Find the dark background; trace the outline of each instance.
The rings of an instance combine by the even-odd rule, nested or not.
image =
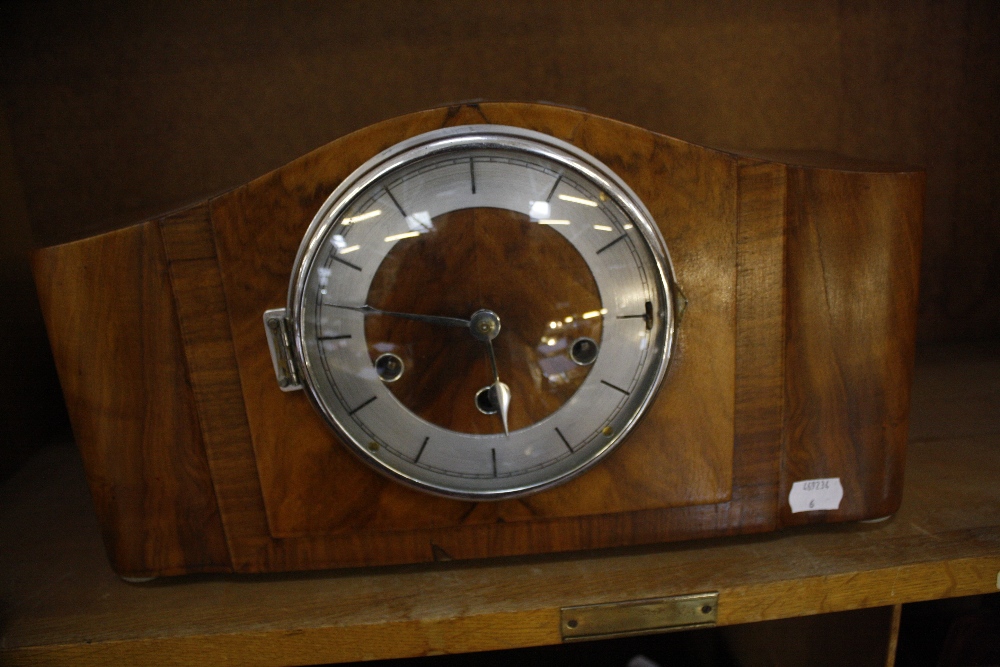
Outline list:
[[[0,286],[6,299],[0,326],[0,479],[40,445],[70,437],[28,266],[28,250],[110,230],[244,183],[352,130],[397,115],[460,100],[547,101],[570,105],[711,147],[815,149],[924,166],[928,173],[919,333],[921,343],[1000,337],[1000,5],[991,1],[870,0],[667,2],[353,2],[0,4]]]

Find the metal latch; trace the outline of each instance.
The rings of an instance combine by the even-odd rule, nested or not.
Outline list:
[[[561,609],[560,627],[562,638],[564,642],[647,634],[712,626],[716,624],[717,616],[718,592],[712,592],[660,598],[618,602],[614,603],[565,607]]]
[[[286,308],[266,310],[263,316],[268,345],[270,352],[277,381],[282,391],[294,391],[302,388],[292,349],[289,325],[286,315]]]

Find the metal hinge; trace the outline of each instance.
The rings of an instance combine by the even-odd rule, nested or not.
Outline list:
[[[561,609],[560,627],[562,638],[565,642],[646,634],[711,626],[715,625],[717,618],[718,592],[712,592],[651,599],[625,601],[612,603],[567,607]]]
[[[291,343],[290,328],[286,315],[286,308],[266,310],[263,316],[268,345],[270,352],[277,381],[282,391],[294,391],[302,388],[300,378],[296,364]]]

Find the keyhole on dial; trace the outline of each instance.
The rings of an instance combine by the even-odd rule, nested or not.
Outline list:
[[[402,359],[394,354],[390,353],[386,353],[381,355],[376,359],[375,364],[376,373],[385,383],[393,382],[399,379],[403,375],[404,365]]]
[[[585,337],[581,337],[574,342],[571,347],[570,354],[571,359],[577,364],[583,366],[592,364],[596,359],[598,352],[598,345],[594,340]]]
[[[484,414],[491,415],[496,414],[499,410],[498,402],[496,396],[495,391],[492,386],[487,386],[476,392],[475,401],[477,409]]]

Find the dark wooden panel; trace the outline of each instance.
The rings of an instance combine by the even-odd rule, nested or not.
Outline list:
[[[117,571],[123,575],[137,576],[231,569],[190,389],[185,376],[185,363],[158,226],[152,222],[96,238],[40,251],[34,256],[34,273],[66,402],[88,477],[108,552]]]
[[[734,469],[734,498],[744,501],[743,511],[758,513],[754,520],[775,526],[778,500],[774,485],[779,473],[783,423],[784,389],[785,244],[786,236],[787,172],[785,165],[741,159],[739,163],[738,277],[736,290],[737,324],[736,409],[735,413],[737,458]]]
[[[914,352],[924,178],[921,173],[854,173],[819,169],[789,168],[789,185],[784,456],[782,466],[783,523],[799,523],[880,517],[894,513],[900,501],[908,422],[909,391]],[[795,481],[839,476],[845,495],[838,511],[791,514],[784,500]]]
[[[192,392],[203,437],[205,451],[234,569],[244,569],[247,562],[270,561],[267,557],[270,541],[236,364],[210,220],[210,206],[206,203],[161,220],[160,224]]]

